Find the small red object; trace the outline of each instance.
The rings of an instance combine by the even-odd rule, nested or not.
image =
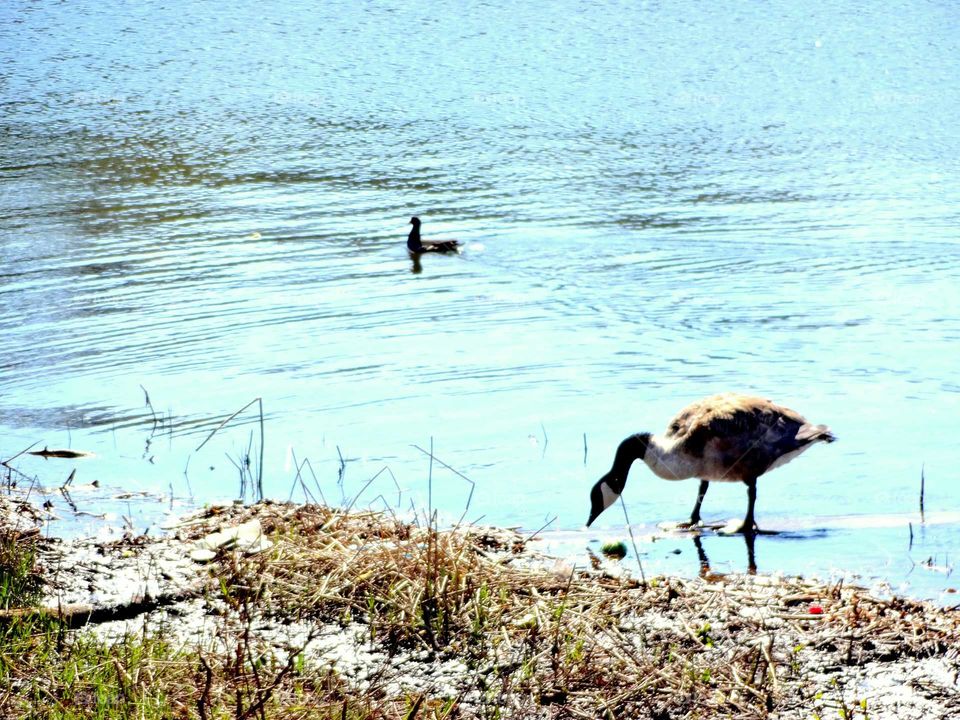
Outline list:
[[[811,605],[809,608],[809,613],[813,615],[818,615],[823,614],[823,608],[818,605]]]

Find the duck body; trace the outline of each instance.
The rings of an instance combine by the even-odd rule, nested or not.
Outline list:
[[[690,518],[690,526],[700,523],[700,508],[710,482],[744,482],[748,489],[748,509],[741,531],[752,533],[755,527],[754,514],[757,478],[769,471],[789,462],[817,442],[833,442],[835,437],[825,425],[813,425],[797,412],[762,398],[734,393],[726,393],[705,398],[688,406],[675,416],[662,436],[645,433],[629,436],[619,446],[611,470],[597,482],[591,492],[591,511],[587,526],[619,497],[625,484],[627,475],[634,460],[641,459],[658,477],[668,480],[678,480],[696,477],[701,479],[697,500]]]
[[[434,241],[428,241],[424,242],[421,238],[420,230],[421,222],[418,217],[412,217],[410,223],[413,227],[408,236],[407,244],[408,250],[412,253],[439,252],[440,253],[455,252],[459,252],[460,243],[456,240]]]

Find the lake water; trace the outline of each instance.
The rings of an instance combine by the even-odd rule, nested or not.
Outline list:
[[[57,489],[75,468],[71,497],[78,510],[141,530],[190,505],[237,498],[242,474],[261,477],[266,496],[303,499],[305,488],[333,503],[413,508],[534,530],[542,526],[581,549],[593,538],[625,534],[622,510],[607,511],[594,534],[573,534],[588,516],[588,488],[608,468],[618,441],[634,431],[659,431],[685,403],[722,389],[762,393],[832,427],[839,439],[759,481],[758,519],[785,536],[757,539],[759,570],[828,574],[840,569],[934,598],[959,583],[949,572],[960,550],[960,371],[960,13],[952,3],[907,1],[812,10],[804,3],[608,3],[561,0],[526,9],[512,4],[295,2],[4,3],[0,11],[0,459],[31,446],[91,450],[97,457],[79,462],[18,456],[6,476],[54,503],[56,533],[89,528]],[[642,527],[689,516],[697,483],[664,483],[638,466],[624,494],[631,521]],[[426,256],[414,267],[405,249],[406,222],[416,213],[428,238],[457,237],[467,246],[461,256]],[[710,520],[741,516],[747,500],[742,486],[713,487],[703,508]],[[647,561],[677,572],[697,572],[696,556],[686,539],[679,555],[644,544]],[[742,541],[710,537],[705,550],[743,570]],[[211,435],[225,418],[262,397],[264,442],[256,403]],[[927,513],[937,521],[921,525],[918,510],[922,469]],[[423,454],[433,442],[435,456],[474,484]]]

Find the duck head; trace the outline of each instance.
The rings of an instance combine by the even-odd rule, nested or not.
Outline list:
[[[634,461],[645,457],[650,438],[650,433],[642,433],[629,436],[621,442],[617,449],[612,467],[593,487],[590,494],[591,504],[590,514],[585,526],[589,527],[600,514],[617,500],[622,492],[631,466]]]
[[[412,216],[408,224],[415,225],[413,226],[418,227],[422,224],[419,218],[415,216]]]

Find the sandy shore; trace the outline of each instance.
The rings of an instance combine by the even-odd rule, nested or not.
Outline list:
[[[697,579],[633,578],[614,562],[598,558],[592,569],[580,570],[538,552],[536,543],[504,529],[470,527],[436,532],[380,513],[343,514],[325,507],[264,503],[215,509],[186,520],[164,538],[129,537],[113,542],[40,540],[37,573],[44,579],[40,605],[71,628],[71,636],[92,637],[109,649],[134,637],[160,637],[183,658],[190,682],[176,693],[184,717],[215,717],[224,706],[234,718],[235,684],[259,666],[272,669],[253,686],[252,717],[304,717],[292,708],[358,708],[362,717],[558,718],[563,717],[775,717],[950,718],[960,716],[960,612],[900,598],[880,599],[855,586],[817,584],[799,578],[709,574]],[[30,707],[7,698],[6,717],[27,717]],[[14,686],[25,688],[33,681],[13,673]],[[17,621],[8,609],[5,623]]]

